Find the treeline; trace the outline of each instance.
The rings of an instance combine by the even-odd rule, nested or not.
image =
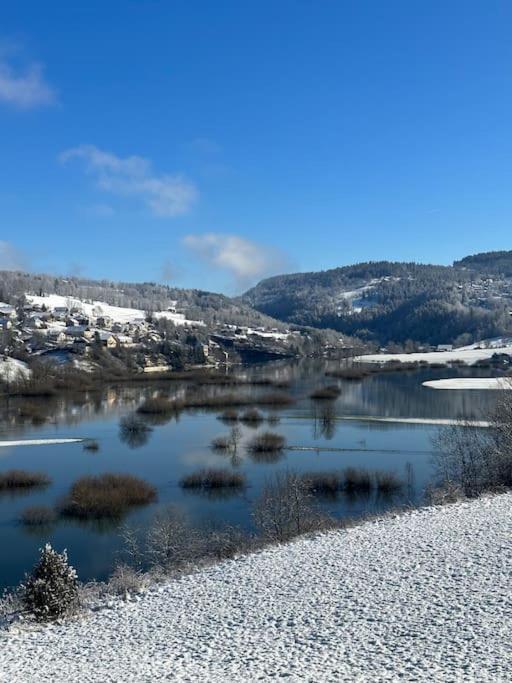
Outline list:
[[[512,251],[492,251],[469,256],[453,263],[455,268],[466,268],[492,275],[500,275],[506,277],[512,277]]]

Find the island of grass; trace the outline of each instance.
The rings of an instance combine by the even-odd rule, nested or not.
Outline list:
[[[249,443],[248,450],[252,453],[278,453],[283,451],[287,442],[284,437],[276,433],[270,432],[265,432],[256,435]]]
[[[44,473],[40,472],[35,472],[17,469],[13,469],[0,473],[0,491],[23,489],[27,489],[48,486],[51,482],[50,477]]]
[[[223,468],[206,468],[197,471],[186,476],[180,481],[180,487],[187,489],[206,489],[241,488],[246,485],[246,481],[245,477],[242,473]]]
[[[132,507],[146,505],[155,501],[157,497],[156,488],[144,480],[128,474],[119,474],[107,473],[96,476],[84,476],[74,482],[67,496],[61,503],[59,509],[62,516],[84,519],[119,518]]]

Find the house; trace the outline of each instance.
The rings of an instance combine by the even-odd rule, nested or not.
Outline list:
[[[112,318],[108,316],[104,315],[102,315],[97,317],[96,322],[97,326],[101,328],[109,328],[112,326],[113,322]]]
[[[0,305],[0,317],[5,318],[9,318],[16,317],[16,312],[15,307],[9,304],[1,302]]]
[[[45,325],[43,321],[38,317],[30,317],[26,322],[27,327],[34,329],[41,329],[45,327]]]
[[[118,345],[125,347],[134,345],[133,344],[133,339],[131,336],[123,335],[120,334],[115,336],[116,342],[117,340]]]
[[[87,327],[90,325],[90,318],[84,315],[77,315],[75,318],[77,322],[78,325],[82,326]]]
[[[87,338],[91,338],[93,335],[92,331],[88,328],[83,326],[77,326],[66,327],[63,332],[69,337],[73,337],[78,338],[82,337]]]
[[[58,344],[62,344],[67,343],[68,339],[66,335],[62,330],[58,329],[50,329],[47,334],[47,338],[52,342]]]
[[[91,345],[90,341],[84,338],[78,338],[74,339],[72,347],[73,351],[80,354],[87,354],[90,350]]]
[[[109,332],[101,330],[103,331],[98,331],[98,337],[102,345],[108,348],[115,348],[119,345],[114,335]]]
[[[68,315],[69,311],[67,307],[66,307],[59,306],[54,308],[53,312],[55,317],[64,317]]]
[[[453,345],[451,344],[439,344],[436,350],[439,352],[443,352],[452,351],[453,349]]]

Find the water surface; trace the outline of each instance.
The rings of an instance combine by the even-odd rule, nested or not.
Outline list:
[[[293,363],[280,362],[237,371],[246,379],[263,377],[291,384],[289,390],[297,402],[280,410],[261,409],[266,416],[278,414],[280,423],[256,428],[242,425],[242,439],[235,458],[210,450],[211,439],[230,431],[218,418],[220,410],[187,410],[177,418],[155,425],[144,443],[128,443],[120,437],[119,418],[134,411],[144,398],[159,393],[177,397],[191,390],[189,383],[176,382],[114,387],[90,394],[64,395],[54,399],[7,399],[1,407],[0,439],[81,437],[98,440],[99,452],[86,451],[81,444],[9,447],[0,449],[0,471],[15,468],[45,471],[54,480],[48,488],[14,495],[0,493],[0,587],[16,584],[37,559],[37,549],[49,540],[57,549],[66,548],[82,580],[106,578],[120,549],[119,524],[99,524],[62,520],[45,530],[24,528],[18,521],[24,508],[36,505],[56,505],[77,477],[108,472],[127,472],[146,479],[158,488],[158,502],[130,512],[123,522],[140,526],[147,525],[158,510],[173,503],[197,525],[231,523],[252,529],[251,506],[265,484],[277,471],[290,470],[301,472],[340,469],[351,466],[395,471],[406,483],[400,496],[340,496],[319,503],[334,516],[356,516],[398,505],[420,503],[433,474],[432,441],[438,431],[437,426],[340,420],[343,416],[484,420],[496,398],[496,391],[435,391],[421,386],[424,380],[469,375],[468,369],[427,370],[383,374],[356,381],[335,380],[325,377],[325,371],[339,364],[311,360]],[[241,470],[247,476],[248,488],[231,496],[212,497],[180,489],[179,480],[197,468],[223,466]],[[244,445],[259,431],[270,429],[284,435],[292,449],[277,457],[256,458],[248,454]],[[321,385],[337,383],[343,391],[336,401],[311,401],[309,393]],[[50,418],[45,424],[34,425],[30,416],[36,406]],[[270,391],[265,387],[241,387],[240,391],[257,394]],[[220,394],[234,390],[212,385],[207,391]],[[478,374],[484,377],[489,372],[482,370]],[[313,449],[295,451],[292,447]]]

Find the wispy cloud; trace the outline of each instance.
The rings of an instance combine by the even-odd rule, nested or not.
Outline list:
[[[0,270],[27,270],[27,260],[22,251],[17,248],[11,243],[7,241],[0,241]]]
[[[239,236],[230,234],[207,233],[199,235],[187,235],[183,240],[184,245],[196,253],[211,266],[226,271],[233,277],[238,288],[246,287],[265,276],[276,273],[284,269],[287,261],[283,254],[276,249],[258,244]]]
[[[143,201],[154,215],[171,217],[187,213],[197,199],[198,191],[195,185],[180,175],[156,174],[153,170],[150,160],[137,156],[131,156],[123,158],[102,150],[93,145],[82,145],[64,151],[59,157],[62,164],[74,159],[81,160],[85,165],[86,172],[95,178],[97,186],[102,190],[116,195],[136,197]]]
[[[8,45],[2,44],[0,52],[0,101],[22,109],[27,109],[55,103],[57,98],[54,89],[45,81],[43,65],[37,62],[32,62],[19,64],[19,59],[14,62],[13,55],[24,51],[20,47],[13,44]]]

